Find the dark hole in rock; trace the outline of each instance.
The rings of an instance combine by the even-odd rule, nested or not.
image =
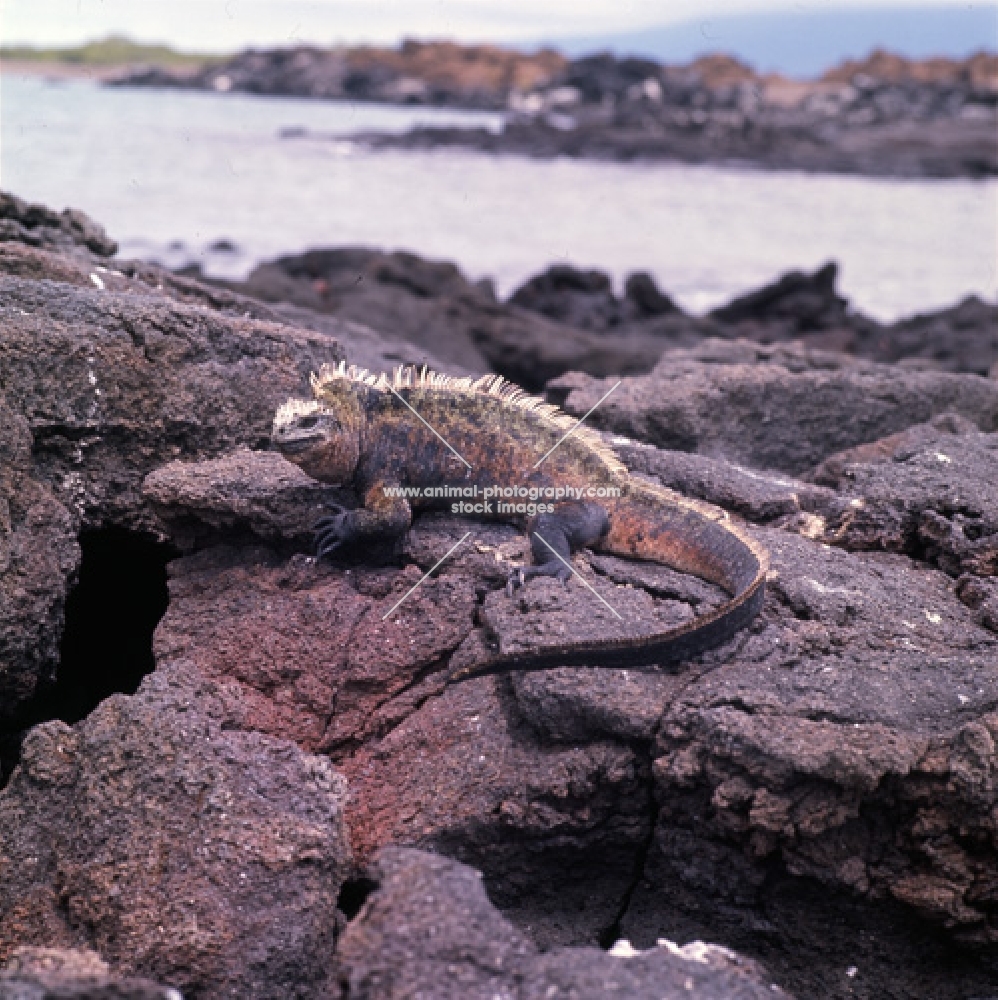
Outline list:
[[[361,876],[356,878],[346,880],[341,887],[337,902],[338,907],[348,920],[354,919],[367,899],[379,886],[377,881]]]
[[[147,536],[112,526],[84,532],[80,536],[82,555],[79,578],[67,598],[56,683],[40,692],[18,715],[0,736],[0,787],[16,765],[23,733],[38,723],[56,718],[72,724],[81,720],[112,693],[134,694],[144,676],[153,670],[152,635],[168,604],[166,564],[179,553]]]
[[[100,702],[114,693],[134,694],[144,676],[153,670],[152,635],[168,606],[166,564],[178,554],[171,548],[146,536],[111,527],[81,534],[82,559],[79,580],[67,599],[61,658],[55,687],[50,693],[53,716],[72,724],[89,714]]]

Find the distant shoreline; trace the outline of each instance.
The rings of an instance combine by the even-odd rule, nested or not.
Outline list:
[[[27,60],[2,58],[0,62],[0,75],[41,77],[55,80],[86,79],[101,83],[134,69],[133,65],[127,64],[104,66],[76,64],[53,60]]]
[[[998,55],[983,51],[965,59],[908,59],[882,50],[835,66],[816,79],[802,81],[761,73],[732,56],[713,54],[681,66],[603,53],[572,60],[551,49],[528,53],[491,45],[407,41],[396,49],[369,46],[248,49],[230,57],[189,56],[160,46],[139,46],[119,38],[72,50],[37,50],[6,48],[0,71],[57,80],[86,79],[105,85],[494,112],[506,115],[506,126],[499,134],[487,130],[416,128],[403,135],[366,133],[352,137],[373,147],[421,149],[457,146],[488,153],[626,161],[659,160],[700,164],[736,164],[765,169],[903,177],[998,177]]]

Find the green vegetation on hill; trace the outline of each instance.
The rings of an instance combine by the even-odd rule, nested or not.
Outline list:
[[[0,46],[0,59],[96,66],[106,66],[138,63],[175,66],[198,66],[218,61],[223,57],[179,52],[165,45],[137,43],[123,36],[110,36],[105,39],[67,48],[37,48],[33,46]]]

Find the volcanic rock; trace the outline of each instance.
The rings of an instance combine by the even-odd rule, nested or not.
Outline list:
[[[759,289],[737,297],[727,304],[710,312],[709,317],[729,328],[730,335],[768,343],[802,339],[811,347],[867,356],[867,343],[877,331],[877,324],[850,311],[846,299],[838,294],[835,287],[838,270],[836,263],[828,263],[811,274],[795,271],[783,275],[776,281]]]
[[[186,303],[134,276],[96,267],[90,260],[8,244],[0,257],[17,276],[0,273],[0,382],[5,390],[0,412],[0,560],[0,715],[6,720],[55,674],[64,600],[79,562],[78,532],[114,526],[164,539],[167,532],[141,494],[143,476],[169,461],[222,455],[239,446],[266,445],[275,407],[289,395],[305,392],[310,371],[343,356],[338,342],[329,336],[211,308],[206,302]],[[176,294],[195,296],[189,281]],[[225,291],[230,309],[239,306],[236,297]]]
[[[874,58],[862,67],[847,64],[819,81],[790,81],[774,75],[763,77],[729,56],[703,56],[687,66],[660,66],[652,61],[601,54],[570,62],[559,75],[528,93],[510,93],[510,106],[515,113],[500,133],[483,129],[418,127],[403,135],[361,136],[376,145],[423,148],[450,145],[537,156],[575,156],[622,160],[669,159],[690,162],[751,163],[760,167],[909,176],[991,176],[998,170],[998,150],[993,141],[998,105],[998,57],[983,52],[964,61],[932,60],[912,64],[894,57]]]
[[[268,302],[286,302],[372,327],[387,336],[407,341],[451,368],[480,373],[492,369],[531,390],[539,390],[548,379],[572,369],[601,374],[650,371],[665,344],[657,333],[634,328],[611,340],[592,331],[560,323],[513,304],[499,304],[487,290],[468,281],[453,264],[422,259],[411,253],[388,253],[360,248],[314,250],[258,266],[243,283],[230,283],[228,287]]]
[[[525,90],[548,82],[565,64],[564,58],[548,49],[529,55],[489,45],[463,46],[448,42],[405,41],[395,50],[367,46],[327,49],[305,46],[268,50],[248,50],[222,62],[214,62],[196,71],[148,67],[131,70],[111,81],[111,85],[173,87],[322,98],[376,101],[404,104],[446,105],[493,109],[505,109],[510,89]]]
[[[242,449],[216,460],[197,463],[173,462],[150,474],[144,481],[143,494],[169,529],[172,542],[185,551],[195,548],[200,534],[216,541],[224,534],[249,533],[272,541],[284,538],[299,544],[310,540],[316,513],[325,506],[345,499],[342,491],[317,483],[277,453]]]
[[[627,378],[588,418],[596,426],[668,449],[693,452],[757,468],[801,474],[836,452],[886,436],[947,411],[965,417],[986,433],[998,428],[998,383],[971,375],[909,371],[791,345],[764,346],[744,341],[707,340],[692,350],[669,350],[649,375]],[[610,391],[617,379],[599,380],[573,375],[552,382],[548,391],[570,412],[581,417]]]
[[[207,681],[191,667],[164,667],[145,680],[135,697],[113,696],[74,728],[56,720],[35,727],[25,740],[20,764],[0,797],[0,960],[24,942],[44,942],[47,947],[93,948],[121,975],[143,975],[174,985],[191,998],[235,994],[243,997],[324,996],[331,952],[340,924],[335,900],[351,859],[343,822],[344,783],[325,759],[305,754],[290,742],[240,730],[244,709],[225,686]]]
[[[879,332],[867,356],[883,362],[922,360],[940,370],[967,372],[985,376],[998,377],[998,305],[986,302],[975,296],[969,296],[955,306],[932,313],[922,314],[899,321]]]
[[[31,204],[7,192],[0,192],[0,242],[10,241],[52,249],[69,250],[82,247],[101,257],[111,257],[118,251],[117,243],[108,237],[103,228],[84,213],[75,209],[67,209],[59,214],[39,204]]]
[[[138,1000],[181,1000],[181,994],[175,989],[158,985],[148,980],[131,978],[123,979],[114,976],[107,965],[95,951],[26,947],[16,948],[11,959],[0,971],[0,996],[7,1000]]]
[[[653,316],[679,312],[677,306],[659,290],[652,277],[645,272],[629,275],[625,287],[625,297],[622,301],[614,295],[610,278],[606,273],[596,270],[583,271],[568,265],[555,265],[521,285],[509,298],[510,303],[580,329],[604,331]]]
[[[726,645],[673,672],[565,669],[446,685],[447,675],[481,649],[483,626],[507,649],[606,628],[597,599],[583,588],[537,579],[513,602],[501,590],[509,565],[524,558],[527,546],[514,530],[436,516],[418,520],[406,549],[407,569],[328,568],[262,551],[209,550],[174,565],[171,606],[156,638],[159,663],[187,663],[238,684],[252,728],[289,733],[302,745],[332,753],[355,792],[347,811],[353,844],[364,859],[388,842],[434,849],[477,866],[494,901],[532,940],[559,947],[619,932],[644,948],[660,937],[711,937],[714,918],[727,944],[764,958],[782,983],[806,996],[816,982],[832,996],[879,996],[891,978],[875,956],[883,947],[909,971],[897,996],[963,997],[995,975],[984,949],[994,936],[987,895],[995,870],[990,707],[998,696],[992,669],[998,638],[979,618],[991,590],[977,594],[921,560],[885,553],[848,553],[780,528],[756,529],[774,558],[767,606],[755,624]],[[636,631],[707,608],[719,598],[712,588],[668,570],[595,555],[578,561],[578,568]],[[709,479],[714,496],[762,521],[795,527],[794,486],[815,510],[849,507],[851,495],[746,469]],[[397,603],[470,527],[476,538],[396,608]],[[643,468],[690,476],[692,471],[662,454]],[[824,932],[828,920],[843,921],[866,943]],[[864,980],[839,979],[856,958]],[[679,455],[706,463],[700,471],[716,472],[723,462]]]
[[[397,998],[428,994],[440,1000],[489,1000],[500,995],[535,1000],[563,995],[585,1000],[600,1000],[612,996],[666,1000],[685,998],[693,991],[728,1000],[786,996],[756,964],[720,947],[699,942],[681,949],[667,940],[641,954],[623,944],[610,954],[593,948],[566,948],[540,953],[532,942],[500,915],[486,896],[479,873],[459,863],[419,851],[391,848],[383,850],[365,874],[372,890],[356,920],[349,925],[337,950],[338,973],[343,997]]]
[[[322,997],[342,988],[381,997],[452,973],[456,989],[506,985],[512,968],[526,997],[556,986],[598,996],[618,981],[631,996],[680,972],[716,997],[750,995],[768,980],[720,978],[718,942],[764,961],[777,983],[801,996],[959,1000],[987,994],[998,977],[996,782],[998,612],[992,474],[998,387],[981,376],[909,371],[794,345],[717,340],[667,354],[651,374],[625,380],[589,418],[638,440],[619,444],[635,472],[723,506],[772,553],[765,606],[757,619],[720,648],[664,670],[567,669],[449,681],[487,648],[535,648],[572,634],[636,632],[687,619],[724,599],[714,587],[664,567],[580,552],[570,584],[538,578],[509,598],[504,582],[530,551],[516,527],[423,515],[391,558],[316,563],[305,528],[332,498],[352,504],[263,449],[274,407],[342,349],[329,335],[273,321],[270,307],[225,290],[95,258],[85,247],[64,255],[12,243],[1,248],[0,561],[3,710],[28,697],[39,716],[7,715],[0,737],[30,729],[0,800],[0,962],[26,946],[97,951],[113,983],[138,975],[197,996]],[[62,639],[62,602],[94,537],[113,532],[168,546],[169,603],[146,652],[151,671],[134,695],[116,694],[70,725],[30,693],[53,673]],[[380,285],[437,308],[467,293],[452,271],[399,262]],[[575,372],[550,389],[580,416],[614,386]],[[479,868],[483,881],[451,861],[379,852],[389,845],[430,849]]]

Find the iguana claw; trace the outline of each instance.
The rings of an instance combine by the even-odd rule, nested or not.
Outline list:
[[[315,546],[316,558],[320,560],[331,555],[353,536],[350,521],[350,511],[340,508],[340,512],[320,519],[315,526]]]

